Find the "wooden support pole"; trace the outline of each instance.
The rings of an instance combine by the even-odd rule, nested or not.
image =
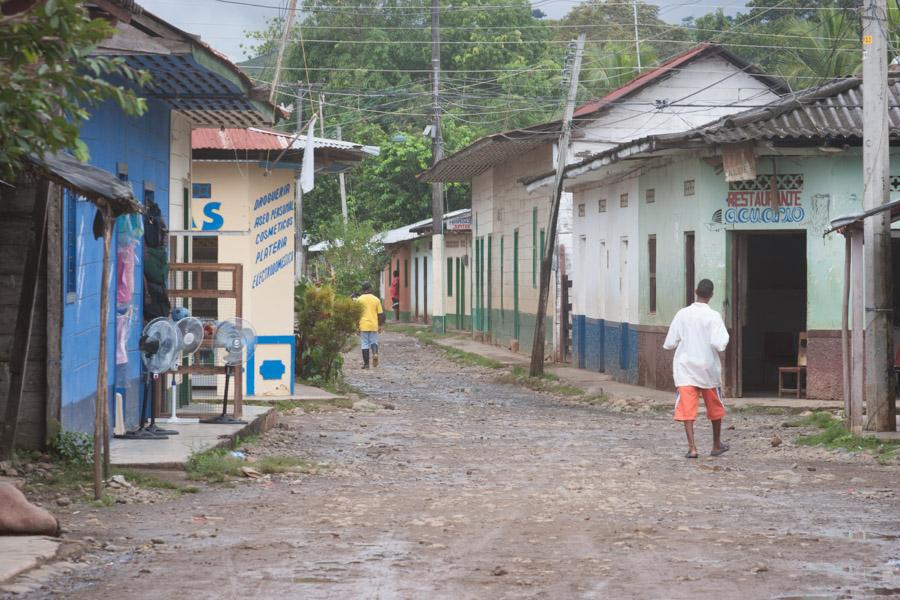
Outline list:
[[[562,121],[560,138],[558,144],[557,161],[554,185],[551,191],[551,204],[546,243],[540,266],[539,295],[529,373],[531,377],[543,376],[544,366],[545,336],[545,325],[553,257],[556,250],[558,218],[564,179],[571,128],[578,87],[579,77],[586,36],[582,32],[577,39],[573,66],[564,117]],[[537,240],[532,240],[532,244],[537,244]]]
[[[97,383],[95,410],[94,449],[94,500],[100,500],[102,496],[103,475],[108,475],[109,467],[109,441],[108,428],[107,359],[106,352],[107,326],[109,306],[109,285],[111,244],[114,222],[111,209],[106,206],[97,208],[103,214],[104,228],[103,242],[104,246],[100,287],[99,342]]]
[[[21,287],[15,329],[10,353],[9,368],[10,374],[7,393],[7,403],[0,441],[0,456],[8,460],[13,456],[25,381],[39,280],[40,265],[46,252],[47,241],[46,239],[48,207],[50,200],[50,188],[48,179],[42,178],[36,187],[34,200],[32,234],[27,252]]]

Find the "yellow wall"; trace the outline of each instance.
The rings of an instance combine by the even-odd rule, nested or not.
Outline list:
[[[288,341],[293,339],[294,171],[286,169],[276,169],[268,175],[254,163],[198,162],[193,163],[193,184],[210,184],[210,198],[191,198],[192,229],[222,232],[218,239],[218,261],[224,263],[239,263],[243,265],[243,317],[251,322],[261,338],[254,355],[252,383],[248,375],[245,379],[246,392],[258,395],[288,395],[291,390],[291,347]],[[219,302],[219,319],[234,315],[233,301],[224,300]],[[220,276],[220,285],[227,288],[227,276]],[[284,367],[280,377],[274,378],[280,369],[279,363]],[[270,378],[264,377],[261,368]]]

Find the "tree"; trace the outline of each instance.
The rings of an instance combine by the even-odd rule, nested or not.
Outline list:
[[[858,52],[860,32],[856,15],[843,10],[818,11],[812,21],[795,17],[786,20],[783,31],[791,37],[791,47],[786,48],[779,56],[777,64],[780,68],[781,75],[787,79],[794,89],[800,89],[825,82],[836,77],[850,75],[858,71],[862,63],[862,54]]]
[[[347,173],[348,207],[360,221],[375,220],[382,230],[426,218],[430,213],[430,188],[414,178],[431,164],[430,141],[421,131],[431,121],[430,4],[420,0],[359,0],[351,11],[338,0],[312,3],[305,2],[306,16],[292,34],[286,53],[281,101],[293,101],[299,90],[307,99],[306,116],[319,109],[319,93],[325,94],[326,131],[340,122],[344,138],[381,147],[381,152]],[[551,119],[560,108],[561,46],[551,44],[550,28],[534,16],[527,0],[505,0],[500,9],[493,0],[471,0],[463,5],[447,6],[442,13],[442,63],[445,70],[441,88],[445,153],[452,153],[485,134]],[[314,240],[321,240],[332,217],[339,212],[339,195],[334,181],[320,182],[312,193],[304,197],[305,229]],[[265,55],[276,48],[283,22],[272,20],[267,31],[255,33],[256,53]],[[468,206],[468,185],[454,184],[447,187],[447,210]],[[269,73],[254,60],[253,74],[264,81]]]
[[[148,74],[129,67],[121,58],[91,56],[94,46],[115,33],[105,20],[92,19],[78,0],[46,0],[24,12],[0,18],[0,122],[4,123],[0,141],[0,178],[14,178],[24,156],[69,149],[82,161],[88,158],[87,146],[79,137],[80,124],[89,116],[87,108],[103,100],[112,99],[128,114],[143,114],[147,105],[134,91],[113,82],[117,80],[139,87],[149,80]]]
[[[319,260],[321,266],[320,273],[326,273],[325,283],[332,285],[336,293],[347,296],[359,292],[364,282],[374,282],[383,268],[387,265],[388,256],[378,237],[376,227],[370,222],[351,221],[345,225],[341,216],[337,214],[323,230],[323,236],[328,242],[325,250]]]

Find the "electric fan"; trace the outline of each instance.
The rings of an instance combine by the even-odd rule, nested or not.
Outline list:
[[[239,318],[229,318],[218,323],[212,337],[212,345],[217,350],[222,349],[222,361],[225,366],[225,384],[224,388],[222,413],[216,417],[199,421],[203,423],[226,424],[246,424],[246,421],[239,420],[227,415],[227,407],[229,384],[234,367],[245,364],[254,354],[256,343],[256,333],[249,321]]]
[[[180,335],[180,354],[176,355],[171,369],[176,370],[180,358],[188,357],[200,349],[204,338],[204,329],[203,322],[196,317],[186,316],[175,323]],[[173,374],[171,381],[171,417],[159,420],[166,423],[196,423],[198,419],[182,419],[177,416],[177,385],[176,378]]]
[[[140,350],[145,373],[144,392],[140,405],[140,417],[138,429],[116,437],[144,439],[166,439],[168,435],[178,434],[178,432],[156,428],[152,405],[150,412],[150,422],[149,426],[144,427],[147,403],[152,403],[152,395],[150,381],[158,379],[159,375],[171,369],[180,352],[181,344],[181,333],[172,321],[164,317],[159,317],[149,322],[142,332],[139,343]]]

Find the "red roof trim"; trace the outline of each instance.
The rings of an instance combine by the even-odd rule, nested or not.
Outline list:
[[[721,47],[717,45],[708,43],[703,43],[671,58],[652,69],[643,73],[626,84],[599,99],[587,103],[577,108],[573,117],[582,117],[597,112],[615,101],[634,93],[650,83],[666,75],[672,70],[696,58],[712,49],[718,51]]]
[[[265,132],[246,129],[230,128],[221,129],[215,128],[201,128],[192,130],[192,148],[196,150],[200,149],[221,150],[281,150],[288,147],[294,136],[280,132]]]

